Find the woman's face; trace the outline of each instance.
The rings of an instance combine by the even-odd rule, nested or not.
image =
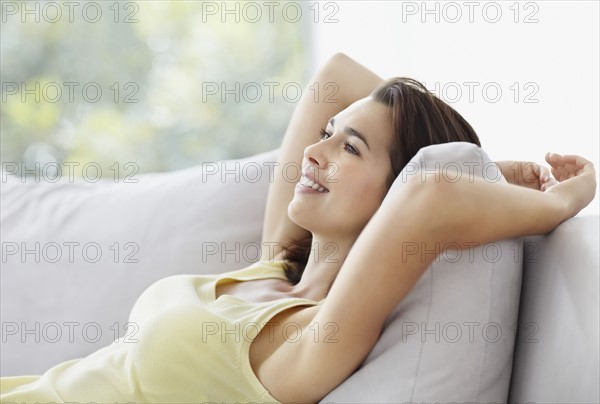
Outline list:
[[[378,208],[387,192],[386,180],[391,168],[388,150],[392,143],[393,131],[390,108],[368,97],[354,103],[339,113],[330,120],[320,141],[307,147],[304,152],[302,167],[303,174],[300,182],[296,185],[294,197],[288,207],[288,213],[291,220],[315,234],[324,235],[328,237],[357,237]]]

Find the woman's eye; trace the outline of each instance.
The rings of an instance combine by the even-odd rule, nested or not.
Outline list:
[[[347,140],[344,144],[345,150],[352,154],[359,155],[359,153],[357,149],[350,143]]]
[[[331,134],[323,129],[320,129],[320,139],[323,140],[327,139],[332,136],[331,135]]]
[[[344,150],[350,153],[355,155],[360,156],[360,154],[356,148],[349,142],[345,140],[344,145]],[[320,129],[320,138],[321,140],[325,140],[331,137],[333,135],[324,129]]]

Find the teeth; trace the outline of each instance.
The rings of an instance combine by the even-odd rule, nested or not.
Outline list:
[[[300,180],[300,183],[303,185],[310,187],[315,183],[306,177],[302,176]]]
[[[314,184],[315,183],[306,177],[302,176],[300,180],[300,183],[308,187],[312,187]]]
[[[326,192],[325,188],[317,183],[304,176],[301,176],[299,183],[309,188],[311,188],[320,192]]]

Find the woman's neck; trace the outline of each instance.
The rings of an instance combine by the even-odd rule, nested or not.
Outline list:
[[[313,234],[312,246],[308,260],[301,279],[299,283],[293,286],[293,294],[314,300],[319,301],[326,297],[329,290],[347,255],[355,241],[356,237],[340,240],[339,238],[323,237]]]

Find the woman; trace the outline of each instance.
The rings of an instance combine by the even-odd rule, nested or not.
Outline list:
[[[422,146],[453,141],[480,143],[474,131],[459,114],[410,79],[383,80],[341,53],[332,57],[308,85],[312,88],[334,82],[336,102],[315,101],[313,92],[305,93],[292,118],[281,147],[275,179],[269,192],[263,235],[263,255],[256,265],[219,276],[180,275],[163,279],[146,290],[134,306],[129,320],[139,325],[138,344],[114,343],[83,359],[64,362],[40,376],[1,379],[2,402],[38,401],[155,402],[317,402],[343,381],[358,367],[379,338],[385,319],[408,292],[435,257],[430,254],[401,257],[401,243],[416,241],[429,251],[449,242],[467,246],[523,235],[547,233],[585,207],[595,196],[595,172],[592,164],[579,156],[545,155],[558,182],[550,179],[548,171],[536,165],[521,165],[523,173],[508,161],[499,165],[511,184],[489,183],[483,180],[423,181],[413,175],[381,205],[391,184],[403,167]],[[302,165],[302,174],[291,180],[283,170],[287,163]]]

